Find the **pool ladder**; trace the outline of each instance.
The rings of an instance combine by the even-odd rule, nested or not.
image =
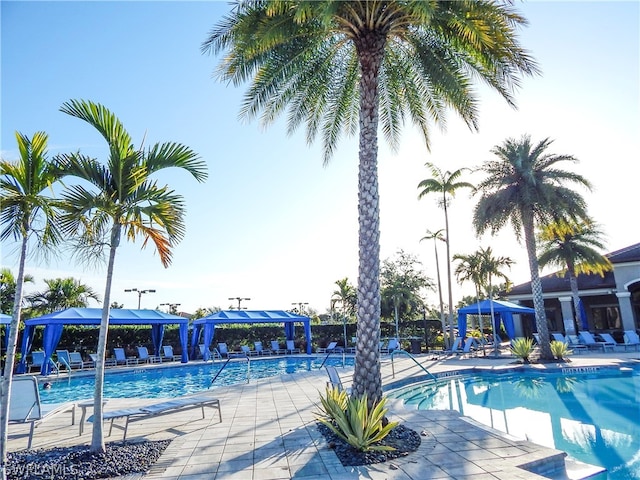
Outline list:
[[[210,388],[211,386],[226,367],[229,363],[231,360],[230,356],[215,375],[211,381],[209,387]],[[247,383],[249,383],[250,379],[250,366],[251,362],[249,357],[245,355],[244,357],[236,357],[237,359],[242,360],[246,360],[247,362]]]
[[[412,354],[403,350],[396,349],[391,352],[390,356],[391,360],[392,372],[392,378],[395,378],[395,373],[394,362],[393,362],[395,354],[402,354],[408,357],[419,367],[432,379],[435,381],[438,381],[438,378],[430,372],[420,363],[416,359]]]

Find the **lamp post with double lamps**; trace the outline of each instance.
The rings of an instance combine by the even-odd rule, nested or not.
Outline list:
[[[307,302],[292,302],[292,305],[295,306],[297,305],[298,307],[298,313],[301,315],[305,314],[304,313],[304,305],[309,305],[309,303]]]
[[[138,309],[142,308],[141,307],[141,296],[146,293],[154,293],[157,291],[154,289],[145,289],[141,290],[136,288],[132,288],[130,289],[126,289],[123,291],[128,292],[137,292],[138,294]]]
[[[160,306],[167,306],[168,308],[168,313],[172,314],[176,314],[177,312],[177,307],[181,305],[180,303],[161,303]]]
[[[236,309],[240,310],[242,309],[241,304],[242,301],[247,301],[251,300],[250,298],[242,297],[229,297],[228,300],[237,300],[238,304]]]

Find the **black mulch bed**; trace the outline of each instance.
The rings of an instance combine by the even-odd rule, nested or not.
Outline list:
[[[94,453],[89,450],[89,446],[57,447],[50,449],[38,449],[8,453],[7,474],[7,479],[36,480],[88,480],[115,477],[130,474],[147,472],[160,456],[170,443],[170,439],[163,441],[123,442],[106,443],[106,453]]]
[[[405,456],[417,450],[421,443],[421,439],[419,434],[413,430],[401,425],[396,426],[378,445],[384,445],[392,447],[396,449],[392,451],[374,451],[364,452],[357,450],[341,439],[322,423],[318,423],[318,428],[328,442],[330,448],[334,450],[341,462],[343,466],[359,466],[380,463],[397,458]]]

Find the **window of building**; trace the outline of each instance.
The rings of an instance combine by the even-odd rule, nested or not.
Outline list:
[[[604,330],[609,330],[622,329],[622,325],[619,308],[618,306],[612,305],[610,306],[595,306],[591,308],[594,327],[595,331]]]

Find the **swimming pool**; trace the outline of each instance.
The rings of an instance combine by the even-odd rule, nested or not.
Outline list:
[[[154,398],[179,396],[208,389],[214,376],[219,372],[225,362],[219,361],[211,363],[199,362],[195,363],[123,370],[109,369],[105,373],[104,390],[104,398]],[[45,389],[40,382],[40,394],[42,403],[54,403],[93,398],[95,382],[93,374],[81,375],[74,372],[69,379],[65,377],[48,379],[52,388]],[[250,376],[251,380],[319,369],[325,357],[278,357],[280,358],[250,359]],[[231,360],[210,388],[247,382],[247,362],[243,360]],[[325,364],[343,366],[343,357],[328,357]],[[354,366],[354,357],[345,357],[345,366]]]
[[[613,369],[594,367],[577,369],[568,368],[552,373],[540,374],[520,372],[516,373],[463,375],[440,379],[437,383],[414,384],[389,392],[389,397],[401,399],[407,404],[420,409],[455,410],[468,417],[515,437],[567,452],[569,456],[583,462],[604,467],[610,480],[640,479],[640,368]]]

